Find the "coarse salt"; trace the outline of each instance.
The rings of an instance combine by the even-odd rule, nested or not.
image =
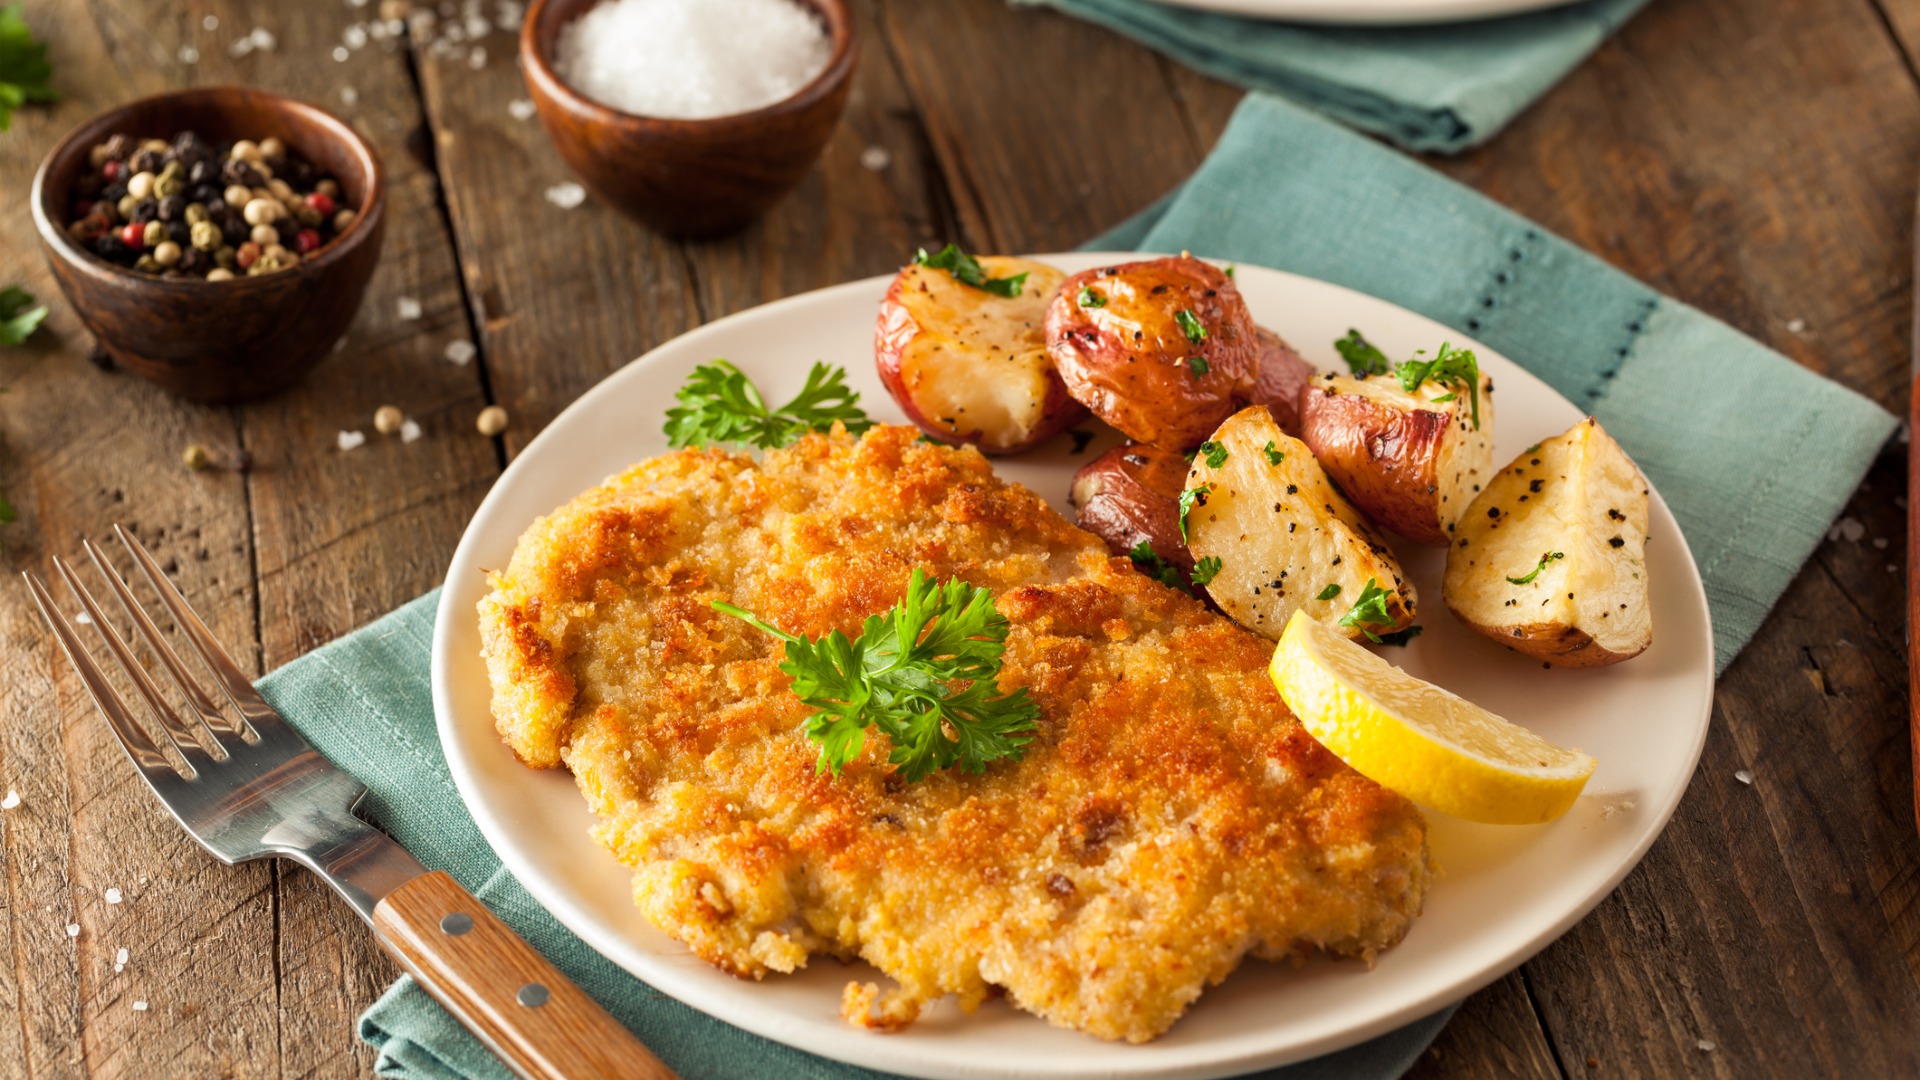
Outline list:
[[[357,88],[350,86],[346,86],[340,90],[339,95],[341,102],[345,105],[351,106],[357,103],[358,99]]]
[[[545,190],[545,200],[562,209],[570,209],[578,207],[585,201],[586,191],[582,185],[570,181],[551,186]]]
[[[123,966],[128,962],[129,956],[129,950],[125,947],[121,947],[117,949],[115,959],[116,965]]]
[[[732,0],[724,5],[702,0],[605,0],[562,29],[557,47],[556,70],[574,89],[606,105],[639,115],[679,119],[710,118],[754,110],[789,98],[825,70],[833,50],[824,26],[796,0]]]
[[[534,102],[529,99],[516,99],[509,103],[508,110],[511,117],[518,121],[525,121],[535,115],[536,109]]]
[[[268,51],[274,50],[277,44],[275,36],[269,31],[264,28],[255,28],[250,35],[253,46],[259,50]]]
[[[148,1002],[144,1000],[135,1000],[132,1004],[133,1011],[139,1011],[143,1012],[148,1010]]]
[[[399,319],[407,321],[419,319],[422,314],[422,306],[416,298],[402,296],[397,300],[397,314]]]
[[[471,342],[464,340],[455,340],[448,343],[444,351],[445,358],[458,366],[464,366],[473,360],[477,353],[477,349]]]
[[[1716,1045],[1713,1041],[1702,1038],[1697,1041],[1696,1045],[1699,1050],[1703,1052],[1712,1052],[1716,1049]]]
[[[208,15],[203,18],[202,23],[203,29],[210,31],[216,30],[219,25],[219,20],[217,16],[212,15]]]
[[[103,895],[106,902],[111,905],[121,903],[123,899],[122,890],[117,887],[110,887],[105,890]]]
[[[876,145],[869,147],[860,154],[859,162],[866,169],[877,172],[885,169],[890,165],[892,158],[890,152],[884,147]]]
[[[75,618],[75,622],[81,625],[90,625],[94,622],[86,611],[81,611],[76,613]]]
[[[350,52],[343,46],[335,46],[332,50],[331,55],[333,60],[337,62],[346,62],[350,57]]]
[[[68,923],[65,928],[66,936],[71,939],[76,939],[79,935],[81,931],[81,926],[77,923]]]
[[[340,451],[350,451],[360,446],[366,442],[366,435],[360,430],[347,431],[343,430],[338,433],[337,444]]]
[[[469,53],[468,60],[469,67],[475,70],[484,69],[487,57],[486,50],[482,47],[476,47]]]
[[[22,800],[19,794],[14,790],[9,788],[4,799],[0,799],[0,810],[10,810],[19,806]]]
[[[419,424],[412,419],[406,419],[401,426],[400,435],[403,443],[410,443],[422,437],[422,430]]]
[[[178,58],[181,63],[190,65],[196,64],[200,57],[199,52],[194,46],[186,45],[179,48]]]
[[[1751,785],[1753,781],[1753,775],[1749,770],[1743,769],[1738,769],[1734,774],[1736,780],[1744,785]]]

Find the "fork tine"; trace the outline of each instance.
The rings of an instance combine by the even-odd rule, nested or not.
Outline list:
[[[171,706],[162,696],[149,675],[74,571],[64,560],[56,556],[52,561],[55,569],[81,604],[125,676],[145,702],[165,741],[186,759],[191,773],[196,773],[209,756],[205,748],[192,736]]]
[[[26,571],[23,576],[38,608],[52,629],[64,652],[80,676],[95,704],[99,708],[129,759],[151,784],[166,778],[178,779],[178,773],[135,721],[117,694],[81,643],[71,625],[53,600],[46,586],[36,574]]]
[[[226,748],[219,743],[218,734],[223,733],[245,738],[242,729],[224,714],[195,678],[186,671],[176,650],[167,642],[122,577],[90,539],[83,539],[83,548],[101,576],[108,582],[121,607],[154,654],[168,672],[174,685],[198,715],[199,725],[191,728],[194,741],[216,756],[223,756]]]
[[[265,736],[267,727],[282,728],[284,724],[173,584],[143,545],[118,523],[114,525],[115,534],[134,557],[142,572],[211,673],[257,739]]]

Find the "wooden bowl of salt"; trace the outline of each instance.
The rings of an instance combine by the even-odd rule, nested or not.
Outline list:
[[[521,66],[541,122],[562,157],[595,195],[660,233],[686,238],[725,234],[750,224],[797,184],[817,160],[844,110],[857,60],[853,17],[846,0],[749,0],[754,11],[698,0],[662,4],[620,0],[533,0],[518,41]]]

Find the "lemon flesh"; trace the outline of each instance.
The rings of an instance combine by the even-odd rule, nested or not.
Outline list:
[[[1273,654],[1269,673],[1287,705],[1320,743],[1364,776],[1421,804],[1458,818],[1491,824],[1534,824],[1553,820],[1568,811],[1597,765],[1589,755],[1560,747],[1444,689],[1409,675],[1324,625],[1296,611]]]

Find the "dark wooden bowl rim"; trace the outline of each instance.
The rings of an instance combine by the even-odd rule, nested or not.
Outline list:
[[[765,121],[804,112],[819,103],[847,78],[855,55],[852,15],[845,0],[795,0],[816,10],[826,24],[833,50],[821,73],[789,97],[750,111],[696,119],[654,117],[623,111],[598,102],[573,89],[554,69],[540,39],[547,11],[557,0],[533,0],[525,14],[519,46],[523,65],[545,94],[584,120],[653,134],[686,136],[727,133],[730,129],[749,129]],[[552,36],[555,46],[561,29],[601,1],[591,0],[565,20],[554,24]]]
[[[361,135],[335,113],[313,104],[250,87],[211,86],[161,93],[116,106],[79,125],[56,145],[37,169],[30,196],[35,225],[50,247],[90,277],[136,282],[142,287],[198,294],[210,286],[220,287],[223,296],[240,295],[288,272],[303,277],[320,275],[369,233],[368,223],[384,209],[385,177],[379,158]],[[118,130],[124,117],[152,106],[210,103],[217,106],[220,97],[245,93],[290,113],[302,113],[349,148],[367,176],[366,193],[351,225],[310,259],[304,258],[288,270],[255,277],[236,275],[234,279],[212,283],[198,277],[162,278],[106,261],[73,241],[64,224],[56,223],[47,185],[56,165],[79,153],[89,152],[94,143]],[[125,132],[134,137],[159,137],[162,133]],[[67,192],[59,193],[64,208]]]

